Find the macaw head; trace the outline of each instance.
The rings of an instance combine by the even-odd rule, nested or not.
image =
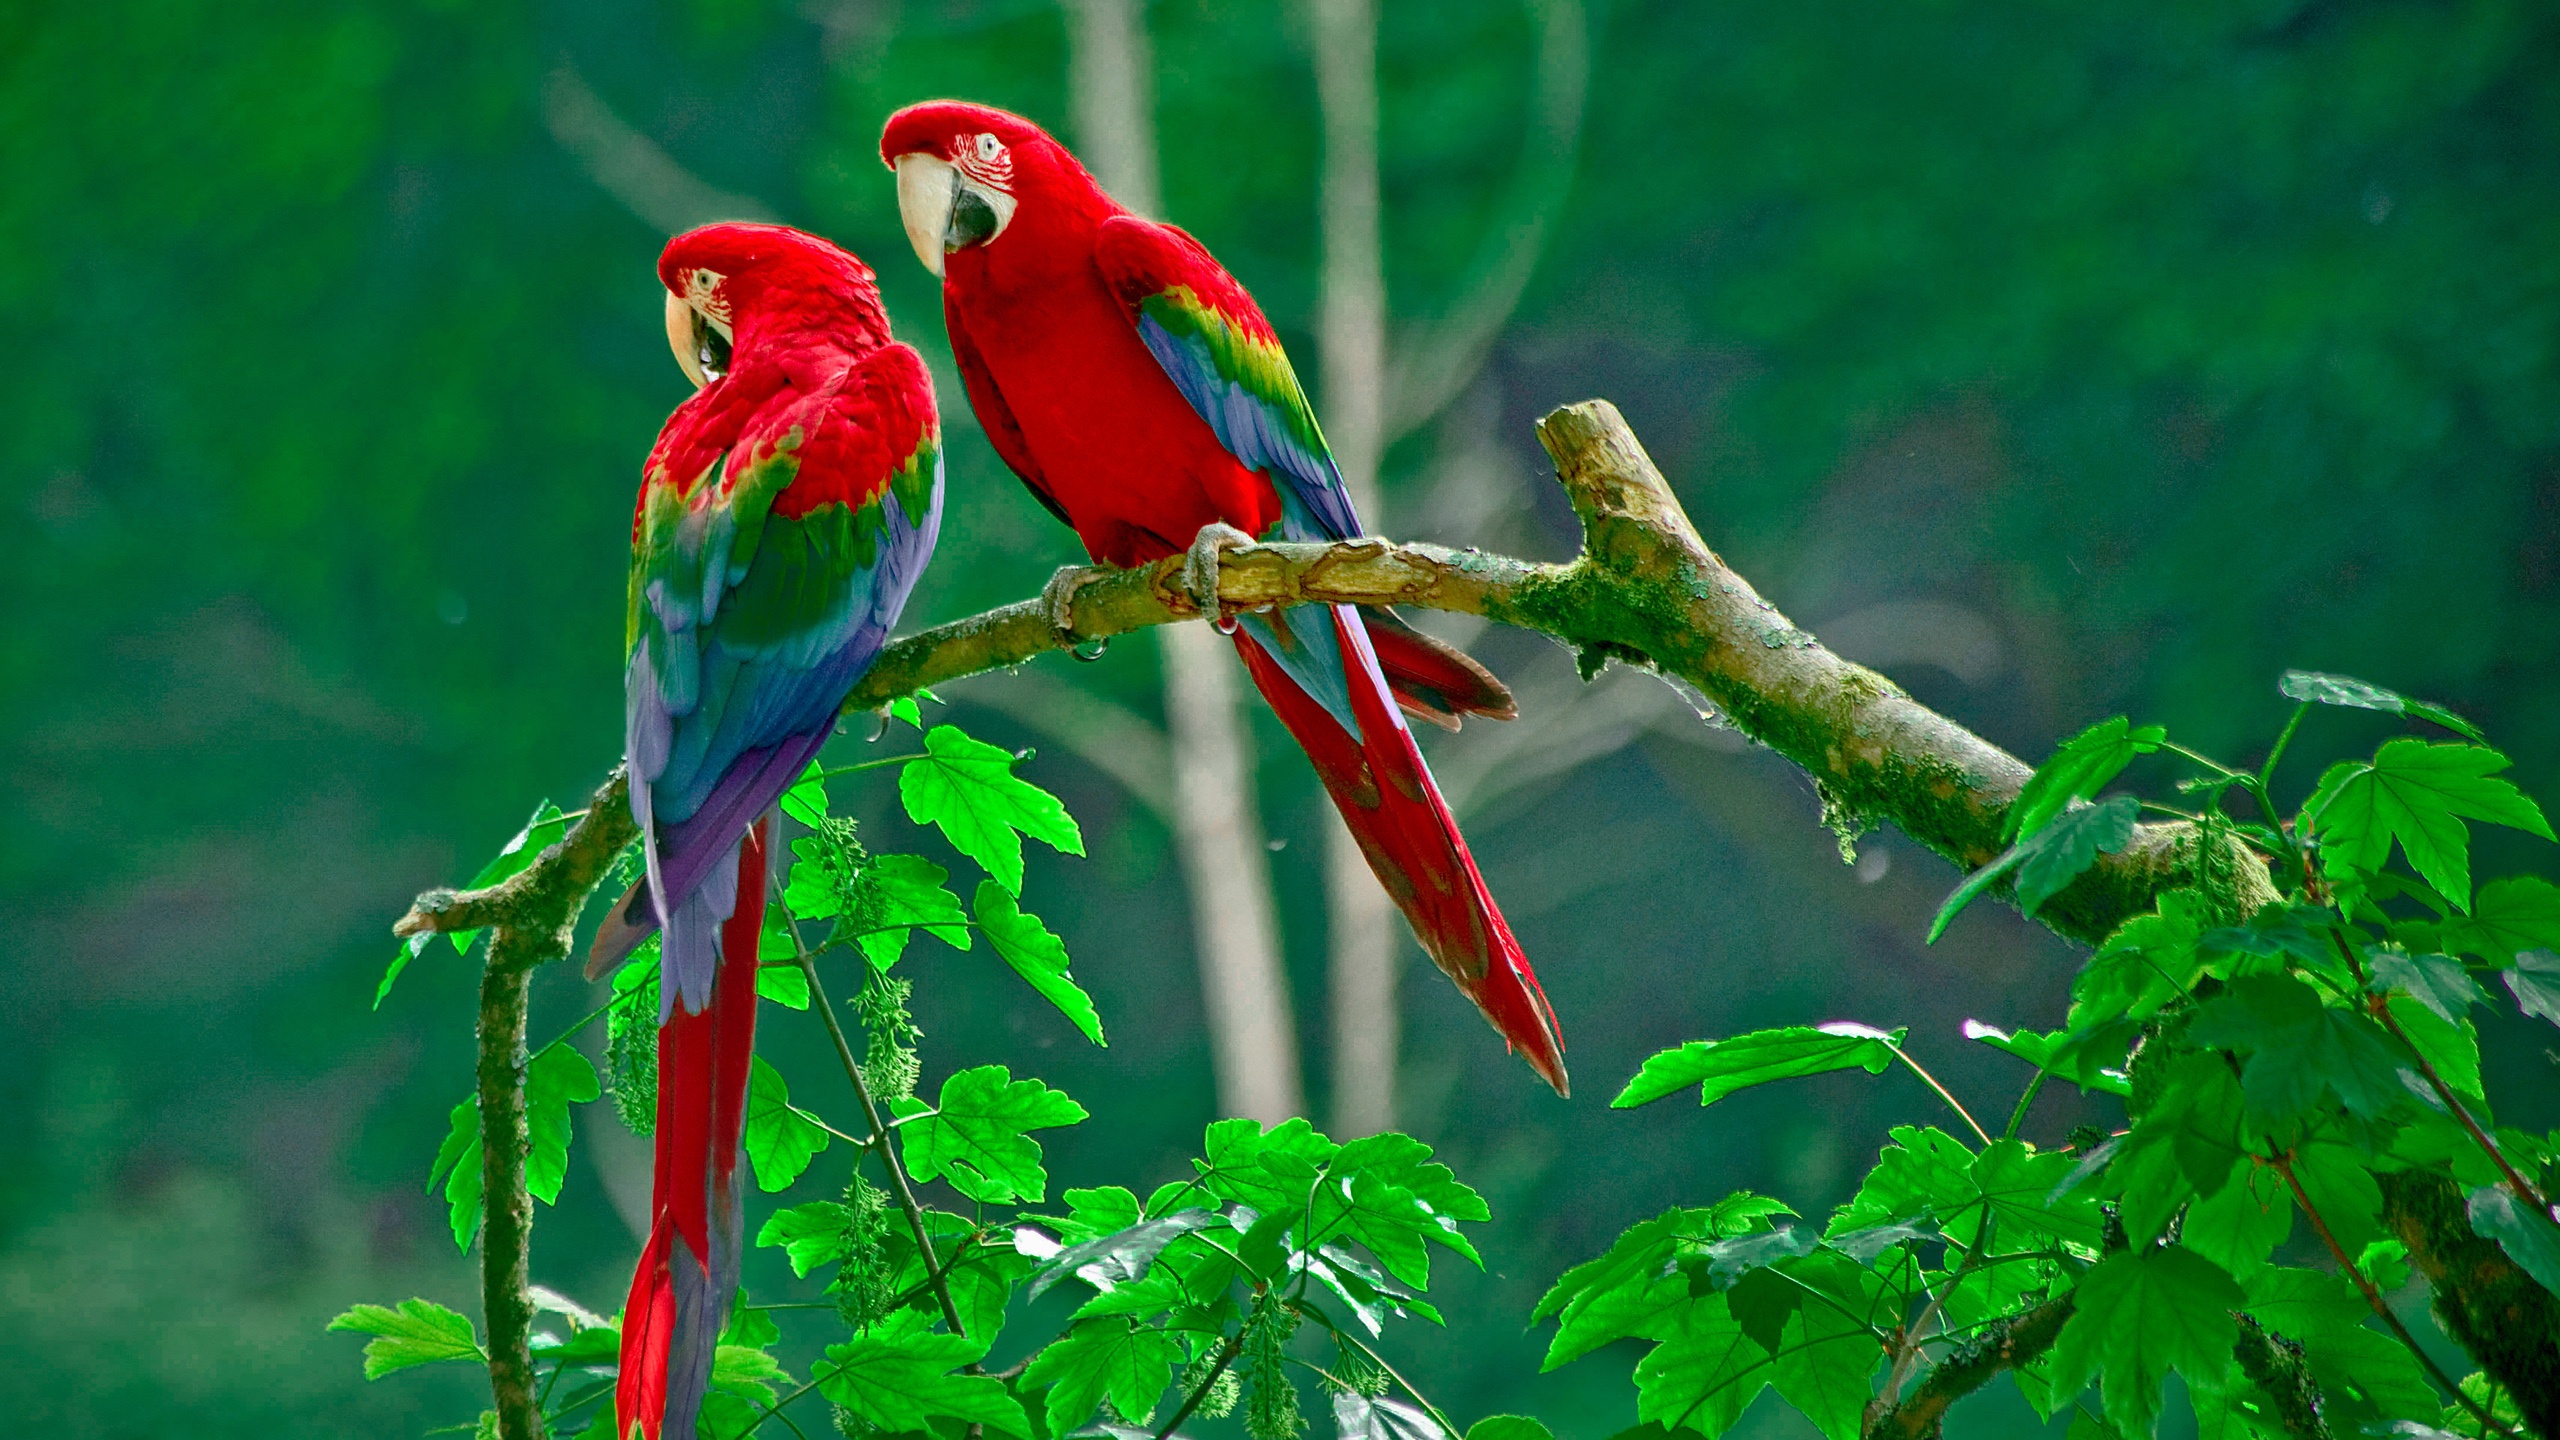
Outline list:
[[[668,293],[665,312],[668,338],[677,360],[697,389],[705,388],[733,369],[738,360],[785,335],[815,330],[829,331],[837,344],[866,351],[888,342],[888,327],[872,271],[857,258],[822,238],[779,225],[722,221],[675,236],[663,250],[658,270]]]
[[[1033,122],[1000,109],[961,101],[929,101],[906,107],[889,117],[881,141],[882,159],[895,172],[902,223],[921,262],[937,278],[944,274],[946,255],[996,241],[1013,224],[1022,207],[1110,205],[1093,178],[1063,147]]]

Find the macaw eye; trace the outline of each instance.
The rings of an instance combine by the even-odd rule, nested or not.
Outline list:
[[[984,162],[993,162],[1003,153],[1004,147],[995,135],[982,133],[977,137],[976,146],[978,158]]]

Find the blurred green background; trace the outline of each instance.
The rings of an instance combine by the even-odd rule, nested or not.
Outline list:
[[[421,1293],[469,1308],[476,1275],[421,1181],[466,1077],[474,966],[433,949],[377,1014],[366,1007],[408,895],[467,875],[546,796],[575,805],[618,749],[621,573],[637,464],[683,383],[661,339],[648,187],[692,183],[833,236],[878,266],[900,328],[945,371],[951,514],[911,626],[1025,595],[1075,550],[977,436],[949,374],[932,283],[909,258],[874,138],[896,105],[948,93],[1016,107],[1068,135],[1065,21],[1046,0],[542,0],[517,8],[434,0],[24,0],[0,10],[0,328],[13,360],[0,464],[10,635],[0,652],[0,975],[0,1408],[19,1433],[94,1436],[409,1435],[476,1415],[486,1392],[464,1367],[361,1382],[354,1340],[319,1328],[346,1303]],[[2560,774],[2560,13],[2506,0],[1892,6],[1593,1],[1587,119],[1534,276],[1480,375],[1386,456],[1386,532],[1561,557],[1575,536],[1528,427],[1552,405],[1601,394],[1624,408],[1717,548],[1789,615],[2030,759],[2088,720],[2126,710],[2243,760],[2280,721],[2279,668],[2335,669],[2454,704],[2514,750],[2529,791]],[[1446,1271],[1447,1332],[1405,1340],[1416,1378],[1458,1416],[1532,1409],[1578,1440],[1632,1421],[1622,1356],[1538,1376],[1527,1308],[1555,1272],[1662,1205],[1750,1185],[1809,1209],[1840,1200],[1893,1119],[1925,1113],[1916,1081],[1849,1075],[1694,1110],[1603,1104],[1652,1048],[1765,1023],[1845,1017],[1900,1025],[1962,1093],[1997,1098],[2019,1077],[1956,1027],[2054,1023],[2074,957],[2012,914],[1977,911],[1932,950],[1918,939],[1953,872],[1890,834],[1845,866],[1802,778],[1624,674],[1578,693],[1565,655],[1532,636],[1474,642],[1541,712],[1604,703],[1610,720],[1512,750],[1492,726],[1430,742],[1486,870],[1563,1015],[1582,1095],[1547,1096],[1426,966],[1408,965],[1403,1119],[1493,1200],[1488,1272]],[[1050,1147],[1055,1183],[1149,1185],[1176,1172],[1213,1109],[1183,889],[1161,818],[1036,722],[1064,688],[1154,713],[1154,647],[1125,641],[1102,662],[953,687],[954,719],[1042,754],[1029,769],[1084,820],[1091,859],[1034,856],[1027,899],[1064,934],[1115,1040],[1096,1051],[983,956],[916,952],[928,1076],[999,1057],[1068,1089],[1097,1115]],[[1312,381],[1320,137],[1306,17],[1294,2],[1152,4],[1166,214],[1200,235],[1259,296]],[[1485,0],[1392,0],[1379,39],[1387,286],[1400,326],[1455,305],[1521,161],[1541,19]],[[635,1246],[607,1180],[645,1162],[596,1106],[560,1206],[539,1215],[535,1278],[611,1311]],[[1324,1074],[1320,796],[1267,723],[1261,782],[1311,1078]],[[2506,1027],[2488,1039],[2516,1123],[2553,1124],[2551,1040]],[[823,1087],[816,1028],[774,1011],[766,1051]],[[537,986],[542,1035],[592,1003],[565,966]],[[883,787],[857,797],[877,845],[917,846]],[[2313,746],[2370,746],[2382,720],[2318,716]],[[599,135],[669,169],[599,179]],[[2052,1140],[2084,1113],[2056,1096],[2029,1127]],[[1984,1423],[2024,1412],[2004,1390],[1974,1403]],[[2480,868],[2552,867],[2521,844]],[[790,1291],[767,1251],[749,1283]]]

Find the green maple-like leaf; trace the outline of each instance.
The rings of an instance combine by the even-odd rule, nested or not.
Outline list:
[[[1720,1296],[1684,1302],[1650,1333],[1661,1341],[1636,1367],[1639,1419],[1660,1424],[1666,1431],[1688,1429],[1711,1438],[1727,1432],[1772,1377],[1768,1352],[1744,1333]]]
[[[768,1193],[784,1190],[797,1180],[817,1154],[829,1147],[827,1130],[791,1105],[786,1082],[761,1056],[752,1058],[748,1099],[743,1131],[743,1145],[760,1189]]]
[[[2308,984],[2284,975],[2251,977],[2233,982],[2226,992],[2201,1006],[2188,1034],[2196,1044],[2247,1054],[2242,1081],[2251,1114],[2267,1124],[2279,1123],[2306,1113],[2329,1092],[2359,1114],[2378,1115],[2408,1096],[2398,1077],[2400,1064],[2377,1024],[2359,1013],[2326,1005]]]
[[[1690,1284],[1673,1269],[1676,1257],[1700,1254],[1717,1242],[1767,1230],[1770,1217],[1793,1214],[1782,1202],[1740,1191],[1711,1207],[1674,1208],[1623,1231],[1603,1255],[1568,1269],[1545,1294],[1533,1312],[1532,1323],[1554,1316],[1562,1320],[1540,1369],[1549,1371],[1616,1338],[1649,1333],[1656,1323],[1690,1299]]]
[[[440,1181],[449,1206],[451,1230],[459,1249],[467,1251],[480,1219],[484,1181],[476,1097],[457,1104],[450,1113],[448,1131],[432,1163],[426,1190],[435,1194]]]
[[[775,961],[760,964],[757,975],[757,992],[760,999],[769,1000],[793,1010],[806,1010],[810,1002],[810,993],[805,972],[795,962]]]
[[[776,1387],[793,1383],[790,1373],[762,1348],[723,1343],[716,1346],[710,1379],[713,1386],[750,1398],[760,1404],[770,1405],[776,1394]]]
[[[2446,947],[2477,955],[2493,964],[2508,964],[2522,951],[2560,949],[2560,887],[2537,876],[2499,878],[2482,886],[2467,917],[2457,917],[2443,928],[2442,942]]]
[[[2402,992],[2449,1023],[2459,1023],[2470,1006],[2487,998],[2460,962],[2441,954],[2413,955],[2393,949],[2378,948],[2370,954],[2370,972],[2375,988]]]
[[[2377,1434],[2385,1429],[2374,1421],[2433,1420],[2442,1408],[2417,1359],[2393,1337],[2373,1328],[2371,1309],[2344,1276],[2321,1271],[2286,1267],[2266,1267],[2243,1281],[2247,1312],[2268,1329],[2301,1346],[2337,1433],[2353,1428]]]
[[[875,900],[862,922],[866,928],[857,943],[874,966],[887,971],[903,953],[913,929],[920,929],[964,952],[972,947],[971,932],[959,899],[947,888],[948,870],[920,856],[901,854],[874,856],[862,874]]]
[[[1967,876],[1945,901],[1933,919],[1924,943],[1934,943],[1958,914],[2002,878],[2015,872],[2014,890],[2021,909],[2029,915],[2093,864],[2099,853],[2119,853],[2129,843],[2140,804],[2131,796],[2116,796],[2093,804],[2075,805]]]
[[[470,1319],[437,1303],[414,1297],[397,1303],[396,1308],[362,1303],[333,1318],[326,1328],[332,1331],[350,1331],[373,1336],[363,1351],[363,1372],[368,1381],[420,1365],[451,1361],[486,1361]]]
[[[981,1202],[1038,1202],[1045,1197],[1046,1176],[1038,1143],[1030,1138],[1029,1131],[1074,1124],[1088,1117],[1083,1106],[1036,1079],[1013,1080],[1004,1066],[988,1065],[958,1072],[945,1081],[929,1115],[919,1105],[907,1113],[920,1115],[897,1127],[911,1175],[920,1181],[943,1177],[961,1193]]]
[[[572,1133],[571,1103],[590,1103],[601,1097],[600,1079],[592,1064],[565,1040],[546,1047],[528,1063],[524,1092],[531,1143],[525,1161],[525,1188],[546,1204],[555,1204],[565,1177]]]
[[[2467,818],[2505,825],[2551,839],[2553,833],[2538,806],[2508,781],[2496,776],[2510,764],[2504,755],[2487,747],[2403,738],[2384,743],[2371,762],[2344,762],[2331,768],[2304,809],[2331,867],[2367,877],[2380,871],[2395,840],[2413,869],[2459,910],[2470,910]]]
[[[2474,1232],[2497,1243],[2509,1257],[2547,1291],[2560,1295],[2560,1216],[2548,1210],[2538,1215],[2503,1186],[2483,1186],[2471,1191],[2467,1208]]]
[[[1025,1384],[1050,1386],[1045,1409],[1051,1436],[1062,1436],[1084,1422],[1105,1397],[1123,1419],[1142,1424],[1149,1418],[1183,1357],[1181,1341],[1164,1330],[1135,1325],[1120,1316],[1083,1320],[1041,1351],[1022,1374]]]
[[[1056,796],[1013,775],[1014,754],[972,738],[953,725],[939,725],[926,733],[926,755],[905,765],[900,772],[900,793],[908,814],[917,824],[936,824],[955,848],[976,862],[1011,893],[1020,894],[1023,872],[1021,837],[1027,834],[1067,854],[1084,854],[1081,832]]]
[[[1842,1023],[1820,1027],[1782,1027],[1719,1040],[1696,1041],[1652,1055],[1611,1104],[1613,1108],[1627,1108],[1651,1102],[1694,1084],[1701,1086],[1700,1104],[1709,1105],[1738,1091],[1768,1082],[1855,1068],[1877,1075],[1890,1065],[1904,1031],[1883,1032],[1865,1026]]]
[[[813,758],[790,788],[786,790],[779,803],[784,815],[812,830],[820,829],[828,814],[828,800],[823,777],[823,765]]]
[[[2162,726],[2132,727],[2124,716],[2101,721],[2063,744],[2028,780],[2004,817],[2001,838],[2003,845],[2034,834],[2063,812],[2074,798],[2091,798],[2139,755],[2156,752],[2166,735]]]
[[[1194,1162],[1210,1192],[1220,1198],[1241,1203],[1264,1215],[1295,1213],[1304,1207],[1317,1174],[1342,1148],[1298,1117],[1265,1131],[1256,1121],[1240,1118],[1211,1123],[1204,1136],[1204,1159]]]
[[[2423,718],[2448,728],[2475,742],[2485,738],[2469,721],[2440,706],[2414,699],[2351,677],[2289,669],[2279,680],[2279,690],[2288,697],[2305,702],[2366,709]]]
[[[2173,1368],[2203,1383],[2217,1383],[2227,1369],[2238,1328],[2231,1314],[2245,1300],[2240,1286],[2220,1267],[2188,1249],[2173,1247],[2131,1250],[2109,1258],[2080,1277],[2073,1314],[2063,1327],[2051,1351],[2052,1380],[2057,1393],[2074,1393],[2093,1376],[2102,1380],[2106,1416],[2128,1434],[2149,1435],[2165,1379]]]
[[[2503,973],[2502,979],[2513,995],[2523,1013],[2560,1025],[2560,956],[2545,950],[2520,952],[2512,966]]]
[[[985,1347],[960,1336],[877,1326],[847,1343],[829,1346],[816,1376],[819,1392],[863,1421],[888,1433],[924,1431],[935,1418],[980,1425],[1024,1440],[1030,1440],[1031,1426],[1020,1404],[1007,1393],[1002,1380],[950,1373],[982,1356]]]
[[[817,1201],[776,1211],[756,1234],[756,1246],[783,1248],[795,1275],[803,1278],[821,1265],[840,1262],[851,1254],[851,1209],[841,1202]]]
[[[977,922],[1000,957],[1096,1045],[1106,1045],[1099,1016],[1091,998],[1069,975],[1069,961],[1063,942],[1036,916],[1021,912],[1014,895],[992,880],[981,881],[974,898]]]
[[[1780,1394],[1831,1440],[1853,1440],[1860,1434],[1862,1414],[1873,1395],[1871,1376],[1884,1357],[1877,1330],[1864,1319],[1876,1302],[1870,1291],[1882,1289],[1881,1278],[1837,1254],[1817,1254],[1787,1265],[1788,1283],[1817,1292],[1801,1301],[1786,1321],[1773,1354],[1772,1380]]]

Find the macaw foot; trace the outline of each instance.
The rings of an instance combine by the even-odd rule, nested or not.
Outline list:
[[[1081,642],[1073,626],[1073,607],[1077,591],[1101,576],[1091,567],[1061,566],[1043,587],[1040,598],[1043,611],[1060,643],[1071,650]]]
[[[1216,620],[1224,618],[1218,591],[1220,556],[1224,551],[1254,544],[1252,537],[1239,529],[1221,522],[1214,522],[1201,528],[1186,554],[1184,569],[1184,585],[1204,616]]]

